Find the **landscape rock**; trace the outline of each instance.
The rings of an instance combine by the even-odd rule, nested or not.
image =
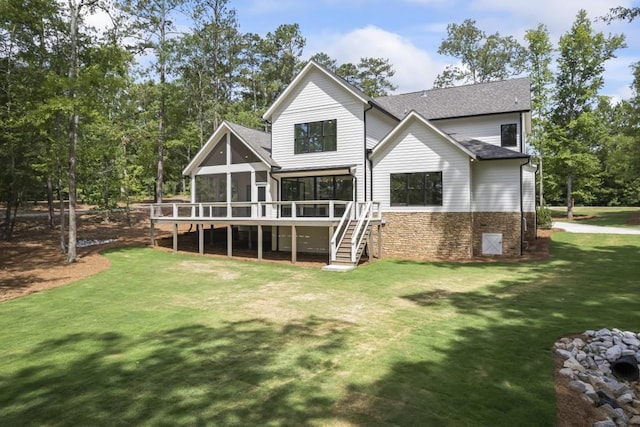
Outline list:
[[[613,362],[620,358],[622,350],[622,348],[617,344],[607,349],[605,354],[606,358],[609,362]]]
[[[572,356],[571,352],[565,349],[557,348],[556,350],[556,354],[557,354],[566,360],[567,359],[571,358]]]
[[[599,330],[587,330],[581,337],[573,338],[564,337],[557,340],[554,346],[554,352],[564,360],[563,366],[558,372],[570,379],[569,387],[579,392],[584,400],[592,403],[600,414],[599,419],[606,419],[593,423],[598,427],[625,426],[640,426],[640,382],[628,382],[617,378],[612,374],[611,365],[622,356],[634,356],[640,365],[640,334],[632,331],[622,331],[616,328],[603,328]]]

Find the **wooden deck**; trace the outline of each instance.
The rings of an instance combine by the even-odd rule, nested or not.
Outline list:
[[[227,256],[233,256],[233,227],[257,227],[257,260],[263,260],[263,227],[291,227],[291,262],[296,263],[298,254],[297,241],[297,227],[326,227],[329,240],[331,242],[336,230],[345,215],[358,211],[358,209],[351,210],[352,202],[322,200],[324,201],[280,202],[242,202],[220,203],[166,203],[150,205],[151,231],[151,246],[155,245],[154,224],[172,224],[173,251],[178,252],[178,230],[180,225],[195,226],[198,234],[198,252],[204,255],[205,239],[204,232],[206,228],[215,229],[227,227]],[[380,226],[381,217],[379,208],[371,220],[372,224]],[[329,253],[327,255],[328,262],[332,261]]]

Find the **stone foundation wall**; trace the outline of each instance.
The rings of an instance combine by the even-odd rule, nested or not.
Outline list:
[[[386,223],[382,230],[382,257],[413,259],[441,258],[466,259],[477,256],[482,256],[482,245],[483,233],[502,233],[502,257],[521,257],[521,216],[519,212],[503,213],[490,212],[470,213],[389,212],[384,212],[383,217]],[[535,213],[527,214],[529,226],[526,239],[535,239]],[[380,256],[377,252],[378,244],[377,232],[373,231],[371,247],[375,256]]]
[[[438,258],[442,257],[460,259],[470,258],[471,254],[471,213],[439,213],[417,212],[389,212],[382,215],[386,222],[382,231],[382,257],[389,257],[415,259],[426,258]],[[377,233],[373,233],[373,247],[377,249]]]
[[[517,212],[510,212],[506,213],[496,212],[475,212],[473,219],[474,228],[473,239],[473,252],[474,256],[482,256],[482,245],[483,233],[498,233],[502,234],[502,255],[508,257],[514,257],[521,256],[521,214]]]

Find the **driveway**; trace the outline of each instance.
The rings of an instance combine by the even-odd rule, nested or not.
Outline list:
[[[553,228],[563,229],[568,232],[575,233],[584,233],[607,234],[631,234],[640,235],[640,229],[633,228],[615,227],[602,226],[583,224],[576,222],[553,222]]]

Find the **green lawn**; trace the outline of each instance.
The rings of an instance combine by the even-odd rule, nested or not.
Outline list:
[[[628,223],[632,215],[638,215],[640,212],[640,208],[636,207],[574,207],[574,215],[581,216],[594,216],[590,218],[576,218],[581,223],[594,225],[623,227],[640,228],[639,224],[632,225]],[[551,209],[554,220],[566,221],[566,207],[554,207]]]
[[[555,397],[552,378],[552,344],[564,334],[605,327],[639,330],[638,297],[640,290],[640,236],[598,236],[558,233],[554,235],[552,259],[544,262],[518,263],[426,263],[386,260],[341,275],[297,267],[184,255],[148,249],[124,249],[107,253],[113,268],[90,279],[0,304],[0,425],[296,425],[547,426],[555,424]]]

